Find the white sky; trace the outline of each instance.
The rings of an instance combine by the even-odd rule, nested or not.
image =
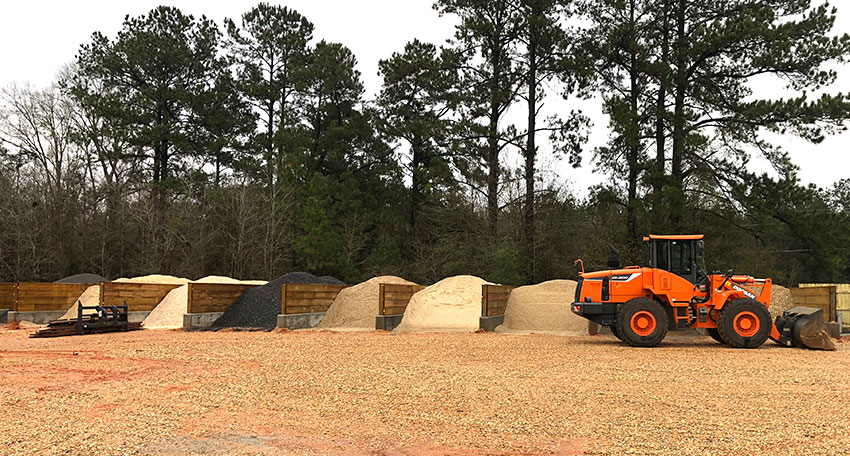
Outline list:
[[[22,2],[3,2],[0,18],[0,88],[13,83],[29,83],[39,88],[51,83],[62,65],[73,60],[79,45],[88,42],[93,31],[100,31],[111,37],[120,29],[125,15],[137,16],[164,2],[196,16],[204,15],[220,23],[227,17],[235,19],[257,4],[259,0],[218,2],[194,0],[170,1],[103,1],[91,0],[57,1],[30,0]],[[405,43],[415,38],[442,45],[453,33],[453,19],[440,17],[431,7],[433,0],[290,0],[281,3],[297,10],[316,25],[315,38],[344,43],[356,54],[369,97],[379,91],[378,61],[402,49]],[[826,188],[839,179],[850,177],[848,171],[850,134],[842,134],[816,146],[792,137],[779,137],[780,144],[790,151],[794,162],[801,168],[800,176],[805,183],[814,183]],[[540,158],[543,168],[553,171],[583,196],[587,187],[606,180],[604,176],[594,175],[589,149],[605,142],[607,123],[596,100],[580,103],[594,121],[595,126],[582,169],[575,170],[546,156]],[[850,6],[841,5],[835,32],[850,33]],[[850,92],[850,67],[841,71],[839,81],[831,91]],[[549,101],[550,109],[570,108],[568,104]],[[781,94],[784,87],[777,85],[767,88],[769,92]],[[519,164],[518,156],[509,157],[508,164]],[[765,171],[764,163],[752,165]],[[540,138],[545,145],[547,138]]]

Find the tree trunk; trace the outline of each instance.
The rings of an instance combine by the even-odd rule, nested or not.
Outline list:
[[[676,76],[673,141],[672,166],[672,187],[670,207],[670,220],[673,230],[681,230],[681,220],[684,214],[684,200],[685,202],[683,175],[683,163],[687,140],[685,112],[685,100],[687,87],[686,60],[686,29],[685,24],[687,0],[679,0],[677,9]]]
[[[527,277],[531,283],[535,283],[536,279],[535,268],[535,226],[534,222],[535,216],[535,176],[536,144],[537,90],[538,85],[537,78],[538,65],[537,56],[537,36],[535,30],[529,30],[528,81],[528,124],[525,171],[526,188],[525,199],[524,233],[527,264]]]
[[[655,128],[656,144],[655,175],[652,181],[652,190],[654,199],[658,199],[663,191],[663,182],[666,171],[666,135],[665,128],[666,106],[666,101],[668,85],[667,74],[660,74],[658,80],[658,92],[656,108],[656,124]],[[662,35],[662,45],[660,61],[663,63],[667,61],[669,52],[669,29],[668,2],[663,2],[663,13],[664,15]]]
[[[498,218],[499,214],[498,199],[498,182],[500,173],[499,152],[499,122],[500,118],[502,73],[501,63],[501,47],[497,42],[492,49],[492,59],[493,73],[490,88],[490,106],[487,160],[489,173],[487,178],[488,190],[487,194],[488,202],[488,211],[489,233],[494,239],[498,234]]]
[[[630,0],[630,32],[632,42],[630,46],[630,87],[629,100],[630,112],[632,120],[626,131],[628,132],[627,145],[628,176],[627,215],[627,234],[632,255],[637,242],[637,218],[636,213],[637,185],[640,168],[640,145],[639,98],[638,63],[636,46],[634,42],[636,39],[635,0]]]
[[[274,122],[275,114],[274,101],[270,100],[267,106],[268,114],[268,127],[267,129],[268,141],[266,153],[266,165],[267,181],[270,188],[274,186],[274,167],[273,163],[274,151]]]
[[[422,167],[423,161],[422,140],[416,135],[412,145],[412,161],[411,165],[412,175],[411,200],[410,219],[411,233],[414,240],[418,239],[417,232],[417,220],[421,205],[422,177]]]

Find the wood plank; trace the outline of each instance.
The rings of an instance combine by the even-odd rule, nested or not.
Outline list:
[[[55,311],[66,310],[72,307],[76,301],[89,285],[83,284],[64,284],[44,283],[24,282],[16,284],[14,309],[18,311]]]
[[[381,288],[379,300],[383,302],[383,307],[379,307],[379,315],[398,315],[403,314],[410,300],[415,293],[426,288],[426,286],[420,285],[392,284],[381,284]]]
[[[492,285],[486,284],[482,286],[482,311],[481,315],[485,317],[504,315],[509,297],[514,287],[498,285]]]
[[[189,290],[188,313],[201,313],[224,312],[247,290],[259,286],[254,284],[220,284],[190,283]]]
[[[286,284],[288,290],[292,291],[303,292],[337,292],[349,286],[345,285],[338,285],[316,284]]]
[[[327,292],[310,292],[288,291],[287,294],[287,299],[329,299],[333,300],[339,293],[339,291]]]
[[[837,317],[836,292],[836,286],[832,285],[824,285],[822,286],[811,286],[804,288],[792,288],[791,291],[793,304],[797,306],[802,306],[823,309],[825,321],[834,321]]]
[[[327,312],[328,306],[296,306],[292,307],[287,307],[287,315],[299,314],[306,313],[314,313]]]
[[[101,305],[106,306],[114,305],[117,306],[123,305],[126,300],[129,311],[150,311],[154,309],[170,291],[181,286],[178,284],[162,284],[140,283],[118,282],[105,282],[101,284],[101,294],[100,301]]]
[[[385,286],[384,287],[385,293],[394,293],[405,294],[414,293],[422,290],[426,288],[426,286],[420,285],[408,285],[386,284],[381,284]]]
[[[17,284],[15,283],[0,283],[0,309],[14,309],[15,307]]]
[[[307,284],[282,284],[281,311],[284,314],[290,314],[320,312],[326,312],[338,294],[341,290],[348,287],[343,285]]]

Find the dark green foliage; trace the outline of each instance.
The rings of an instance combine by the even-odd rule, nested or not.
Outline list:
[[[417,227],[422,211],[429,206],[443,204],[446,193],[459,190],[453,175],[453,164],[464,158],[453,145],[453,137],[459,133],[459,121],[452,117],[461,104],[459,63],[456,55],[447,50],[438,51],[435,45],[414,41],[406,45],[403,54],[394,54],[390,59],[379,62],[380,72],[384,80],[384,87],[377,100],[381,110],[381,131],[393,140],[402,141],[409,150],[410,157],[406,172],[411,178],[409,221],[411,228],[411,242],[417,242],[420,234]]]
[[[453,275],[471,274],[509,285],[577,277],[576,257],[590,270],[605,268],[610,245],[620,249],[624,264],[640,264],[639,236],[652,232],[705,233],[709,269],[772,277],[781,284],[850,281],[850,180],[830,186],[802,186],[787,152],[765,140],[762,132],[794,134],[816,143],[845,126],[850,106],[844,94],[829,94],[837,66],[850,56],[850,37],[833,35],[834,10],[805,0],[499,0],[438,0],[435,9],[458,20],[456,38],[444,48],[414,40],[378,64],[383,86],[374,100],[367,99],[355,55],[346,45],[313,38],[313,24],[290,8],[263,3],[225,24],[225,40],[215,23],[165,6],[126,21],[114,39],[95,33],[60,79],[60,90],[5,89],[0,106],[0,280],[52,280],[81,271],[112,277],[165,273],[197,278],[211,274],[267,280],[297,269],[352,282],[392,273],[425,284]],[[611,179],[580,200],[565,183],[544,177],[538,152],[545,147],[568,164],[587,163],[586,119],[576,111],[541,120],[539,107],[554,94],[588,96],[599,93],[611,123],[608,143],[594,152],[593,164]],[[784,96],[752,90],[763,77],[781,78],[790,88]],[[749,165],[759,155],[773,167],[772,175],[754,174]]]
[[[80,103],[132,133],[129,137],[130,142],[152,158],[152,181],[156,184],[167,184],[189,151],[190,137],[197,125],[197,97],[208,89],[211,79],[222,63],[217,56],[220,34],[216,25],[205,18],[197,19],[185,15],[175,8],[162,6],[152,10],[149,14],[135,18],[126,17],[122,30],[114,41],[99,33],[93,33],[91,44],[82,45],[77,60],[79,78],[67,82],[71,92]],[[92,92],[90,80],[98,81],[100,90]]]
[[[265,178],[269,186],[274,185],[286,175],[287,162],[298,143],[298,128],[299,118],[296,104],[297,88],[305,79],[304,69],[310,54],[308,43],[312,40],[313,24],[294,10],[266,3],[261,3],[243,15],[239,24],[229,19],[225,22],[228,38],[228,48],[236,69],[238,87],[241,93],[261,115],[255,133],[251,137],[249,154],[242,166],[247,170],[259,173]]]

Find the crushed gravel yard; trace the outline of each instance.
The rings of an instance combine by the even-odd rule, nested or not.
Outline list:
[[[196,454],[495,455],[536,454],[768,455],[783,454],[850,455],[850,342],[840,342],[836,353],[781,348],[769,342],[758,350],[733,350],[705,338],[670,341],[655,349],[628,348],[609,336],[568,337],[543,335],[340,333],[321,331],[267,333],[151,331],[46,339],[27,339],[28,330],[0,329],[0,388],[3,404],[0,426],[0,446],[5,454],[134,454],[157,455]]]

